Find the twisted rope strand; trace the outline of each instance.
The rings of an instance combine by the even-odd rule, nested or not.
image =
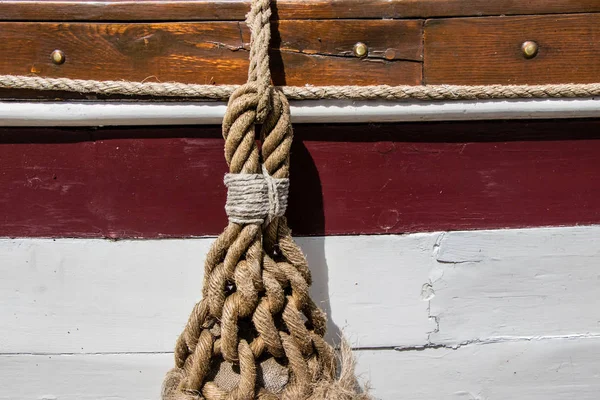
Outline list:
[[[566,98],[588,98],[600,96],[600,83],[577,84],[568,83],[562,84],[527,85],[476,85],[472,86],[454,85],[390,86],[386,85],[364,86],[305,86],[301,87],[289,86],[277,87],[289,100],[320,100],[324,99],[347,100],[420,100],[424,101],[455,100],[525,99]],[[154,82],[109,81],[84,80],[64,78],[51,78],[32,76],[0,75],[0,89],[18,89],[48,91],[61,91],[85,94],[192,98],[208,100],[226,100],[241,86],[237,85],[206,85],[171,82],[158,83]],[[261,98],[261,107],[267,101]]]
[[[261,124],[265,119],[269,111],[271,78],[269,66],[269,57],[268,52],[271,38],[270,23],[271,12],[270,5],[270,0],[255,0],[252,4],[251,9],[247,16],[247,22],[250,27],[251,33],[250,53],[249,57],[250,61],[248,77],[248,83],[257,82],[258,103],[256,121]]]
[[[231,222],[213,244],[206,258],[203,298],[195,307],[175,347],[175,368],[168,373],[164,383],[163,400],[252,400],[306,400],[316,391],[326,392],[325,400],[355,399],[355,380],[335,381],[336,362],[334,349],[324,341],[326,317],[309,296],[311,277],[304,254],[294,241],[284,216],[289,182],[290,151],[293,135],[288,101],[284,93],[271,87],[268,59],[270,0],[254,0],[248,18],[252,36],[248,82],[232,91],[223,121],[224,152],[229,171],[225,178],[228,191],[226,210]],[[256,123],[262,123],[260,154],[255,137]]]

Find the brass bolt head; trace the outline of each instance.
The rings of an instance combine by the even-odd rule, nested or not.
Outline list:
[[[66,61],[66,57],[64,53],[60,50],[57,49],[52,52],[51,55],[52,62],[57,65],[65,64],[63,63]]]
[[[396,53],[395,49],[391,48],[389,48],[385,51],[384,55],[387,60],[391,60],[395,59],[396,55]]]
[[[359,42],[354,45],[353,52],[356,57],[362,57],[360,58],[367,56],[368,50],[368,49],[367,45],[361,42]]]
[[[535,57],[538,53],[539,48],[538,44],[534,41],[525,41],[521,46],[521,48],[523,55],[526,59],[530,59]]]

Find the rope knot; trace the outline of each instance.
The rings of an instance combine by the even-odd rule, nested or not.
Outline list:
[[[227,214],[230,222],[242,224],[269,224],[274,218],[284,216],[287,207],[289,187],[289,178],[274,178],[269,175],[264,165],[262,167],[262,174],[227,173],[224,178],[224,182],[228,190],[225,208]]]

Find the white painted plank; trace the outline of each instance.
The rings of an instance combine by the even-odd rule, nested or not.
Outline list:
[[[165,374],[174,364],[172,354],[114,354],[110,355],[18,355],[0,356],[0,400],[148,400],[152,399],[159,400],[162,380]]]
[[[116,241],[81,239],[0,239],[0,320],[0,353],[154,352],[171,351],[201,290],[203,261],[213,238],[181,240]],[[361,346],[369,347],[422,344],[435,325],[428,317],[427,302],[420,299],[421,284],[427,280],[429,263],[436,234],[405,236],[301,238],[297,241],[307,254],[314,276],[313,297],[330,315],[330,339],[335,338],[342,328]]]
[[[312,101],[291,101],[292,119],[294,123],[355,123],[378,122],[439,121],[504,119],[589,118],[600,116],[600,100],[591,99],[530,99],[508,100],[450,101],[357,101],[332,100]],[[151,125],[220,124],[226,109],[225,102],[174,103],[140,102],[24,102],[6,101],[0,103],[0,126],[70,126]]]
[[[437,262],[431,272],[431,280],[435,296],[431,300],[430,313],[439,321],[439,331],[430,335],[430,341],[436,343],[453,344],[476,340],[494,340],[499,337],[531,337],[552,335],[600,334],[600,227],[574,227],[562,228],[460,232],[447,233],[440,239],[436,258]]]
[[[423,400],[442,399],[471,400],[501,400],[508,399],[531,400],[596,400],[600,391],[600,339],[554,339],[465,346],[455,350],[447,348],[405,351],[383,350],[355,352],[358,361],[357,372],[363,381],[369,379],[374,397],[387,400]],[[173,363],[171,354],[110,354],[106,355],[22,355],[0,356],[0,400],[158,400],[163,376]]]
[[[407,347],[434,344],[454,345],[466,342],[491,342],[506,339],[561,336],[584,337],[600,335],[600,226],[419,234],[400,236],[301,238],[299,242],[308,256],[316,280],[312,295],[330,314],[330,341],[342,328],[361,347]],[[203,260],[212,238],[180,240],[134,241],[19,239],[0,239],[0,258],[0,353],[169,352],[201,290]]]
[[[469,345],[455,350],[446,348],[399,352],[383,351],[359,352],[359,371],[369,371],[364,377],[370,378],[375,388],[375,395],[386,400],[431,400],[435,399],[478,400],[504,400],[508,399],[529,400],[597,400],[600,390],[600,339],[556,339],[552,340],[525,341],[480,345]]]

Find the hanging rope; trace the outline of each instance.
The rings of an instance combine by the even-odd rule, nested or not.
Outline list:
[[[556,98],[587,98],[600,96],[600,83],[578,84],[519,85],[478,85],[474,86],[450,85],[394,86],[383,85],[369,86],[306,86],[302,87],[286,86],[278,87],[289,100],[313,100],[326,99],[349,100],[407,100],[411,99],[427,101],[438,100],[466,100]],[[33,76],[0,75],[0,89],[13,89],[74,92],[82,94],[140,96],[193,98],[211,100],[227,100],[240,85],[204,85],[169,82],[160,83],[152,82],[108,81],[82,80],[63,78],[48,78]],[[263,99],[262,108],[265,104]]]
[[[284,215],[288,197],[290,150],[293,135],[288,101],[283,92],[271,86],[267,51],[270,38],[270,0],[254,0],[247,18],[252,36],[248,82],[235,90],[230,97],[222,128],[225,145],[225,158],[230,170],[225,177],[228,194],[226,209],[230,223],[213,244],[206,258],[202,300],[196,304],[175,347],[175,368],[168,373],[163,385],[163,400],[222,399],[240,400],[309,399],[367,399],[366,395],[359,393],[353,371],[354,363],[345,346],[339,377],[335,350],[324,341],[326,317],[309,296],[311,276],[304,254],[293,240]],[[261,146],[259,151],[255,138],[256,123],[262,123],[260,134]]]

